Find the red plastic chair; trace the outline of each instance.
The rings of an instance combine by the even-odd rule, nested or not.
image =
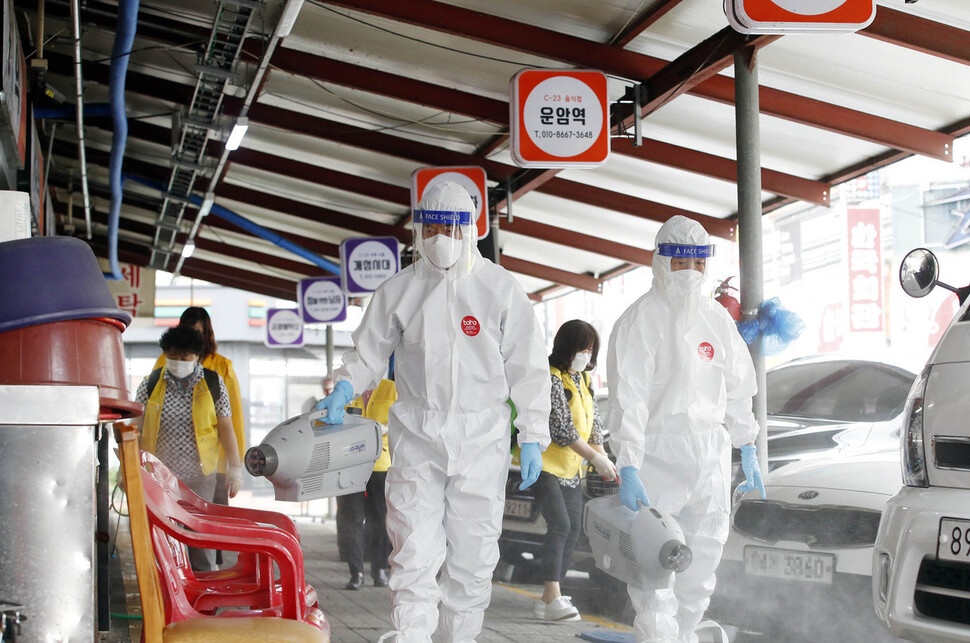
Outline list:
[[[196,606],[202,596],[206,600],[200,606],[208,609],[214,606],[245,608],[222,610],[217,617],[275,616],[302,621],[323,617],[316,607],[315,592],[308,597],[304,575],[302,551],[297,538],[286,530],[273,525],[261,525],[238,516],[209,516],[189,509],[186,505],[195,509],[205,503],[189,490],[172,483],[174,475],[157,460],[141,467],[146,504],[156,559],[162,578],[167,624],[206,615]],[[253,571],[252,577],[233,584],[216,582],[206,586],[204,578],[192,573],[181,554],[183,544],[188,546],[239,552],[242,564],[236,572]],[[271,571],[274,562],[280,578],[274,580]]]
[[[182,580],[187,599],[195,610],[205,613],[213,613],[221,607],[247,606],[252,609],[274,609],[274,570],[272,560],[265,556],[239,553],[235,566],[223,570],[204,572],[192,571],[183,547],[170,544],[174,563]],[[229,524],[256,525],[271,525],[286,532],[299,542],[299,535],[292,520],[285,515],[275,512],[225,506],[206,502],[194,493],[151,454],[142,451],[141,458],[142,465],[165,490],[190,512]],[[317,607],[317,595],[313,587],[306,583],[303,600],[308,608]]]
[[[204,616],[166,623],[162,586],[158,572],[160,566],[154,556],[144,489],[139,456],[137,432],[128,425],[116,426],[123,475],[127,491],[130,515],[129,522],[132,540],[132,551],[135,563],[143,616],[142,640],[147,643],[262,643],[269,641],[276,643],[330,643],[330,626],[321,612],[315,613],[319,620],[312,622],[262,616],[255,618],[213,618]]]

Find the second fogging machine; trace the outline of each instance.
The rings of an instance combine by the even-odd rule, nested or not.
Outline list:
[[[372,472],[375,462],[382,452],[382,428],[376,421],[348,413],[342,424],[327,424],[324,420],[327,410],[319,410],[291,418],[275,427],[260,444],[249,449],[245,456],[245,467],[252,476],[264,476],[273,484],[276,500],[289,501],[303,501],[344,495],[363,491]]]
[[[667,513],[654,507],[642,506],[639,512],[632,512],[620,502],[618,494],[589,500],[584,507],[583,524],[597,567],[614,578],[642,589],[662,589],[670,586],[675,572],[682,572],[691,564],[692,552],[686,544],[683,532],[675,520]]]

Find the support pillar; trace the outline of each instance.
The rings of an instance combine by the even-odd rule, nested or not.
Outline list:
[[[762,222],[759,105],[759,84],[755,48],[745,47],[734,52],[737,160],[740,264],[740,300],[742,321],[757,319],[760,305],[764,297],[762,234]],[[762,471],[767,475],[766,389],[765,362],[762,350],[762,340],[759,336],[749,347],[755,368],[758,391],[753,400],[753,413],[761,429],[755,441]]]

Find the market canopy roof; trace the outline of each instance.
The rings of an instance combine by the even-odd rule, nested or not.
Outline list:
[[[129,132],[124,164],[126,175],[170,186],[170,198],[133,180],[126,181],[120,221],[118,259],[286,299],[294,299],[299,278],[328,275],[326,270],[212,214],[197,222],[198,204],[211,189],[216,204],[334,262],[341,239],[365,235],[393,236],[409,245],[410,176],[416,168],[432,165],[476,165],[486,169],[499,213],[501,261],[536,299],[565,287],[598,291],[604,279],[635,266],[650,264],[656,229],[674,213],[699,219],[717,236],[732,237],[737,212],[733,53],[740,46],[756,47],[760,84],[763,211],[798,201],[828,205],[832,186],[913,154],[952,161],[953,139],[970,131],[970,8],[966,0],[882,1],[870,27],[851,35],[743,36],[729,28],[719,0],[466,0],[462,1],[306,0],[289,35],[276,43],[281,3],[248,1],[203,3],[192,0],[142,0],[126,85]],[[643,145],[637,148],[629,136],[613,138],[610,161],[594,170],[524,170],[512,164],[509,148],[509,78],[524,67],[599,69],[607,74],[612,101],[640,82],[648,92],[642,113]],[[118,10],[116,3],[87,0],[80,11],[85,102],[108,102],[109,66]],[[108,256],[110,118],[85,119],[86,156],[92,203],[92,245],[99,256]],[[72,119],[57,123],[51,173],[55,211],[84,228],[80,201],[77,132]],[[70,4],[63,0],[45,0],[47,79],[66,96],[74,96]],[[222,129],[199,129],[187,108],[217,79]],[[223,142],[237,115],[246,110],[250,128],[238,150],[226,153]],[[238,57],[225,59],[226,72],[206,68],[207,59],[238,38]],[[37,2],[16,0],[17,11],[35,30]],[[192,190],[195,206],[175,199],[173,185]],[[183,261],[180,248],[193,234],[197,251]],[[37,47],[24,28],[26,52]],[[510,188],[513,217],[505,217]],[[187,145],[201,132],[201,145]]]

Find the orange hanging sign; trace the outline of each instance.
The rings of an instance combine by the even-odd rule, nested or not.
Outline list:
[[[525,69],[519,72],[511,79],[511,152],[513,160],[520,167],[557,168],[578,167],[595,167],[608,161],[610,149],[607,79],[603,72],[583,70]]]
[[[769,34],[854,32],[864,28],[874,20],[876,9],[876,0],[726,0],[724,7],[729,21],[734,28],[743,33]]]

